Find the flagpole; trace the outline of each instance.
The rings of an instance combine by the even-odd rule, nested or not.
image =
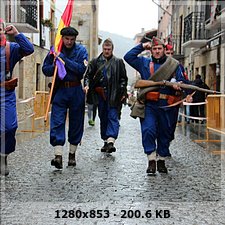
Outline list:
[[[50,91],[48,102],[45,115],[44,119],[45,127],[46,125],[46,124],[48,117],[50,106],[52,97],[53,91],[55,84],[56,77],[57,73],[57,66],[55,65],[54,73],[53,75],[52,82],[51,86]]]

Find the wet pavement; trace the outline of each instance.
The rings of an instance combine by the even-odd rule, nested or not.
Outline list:
[[[50,164],[53,154],[53,150],[49,143],[49,132],[34,135],[17,133],[19,139],[16,152],[9,156],[9,163],[10,173],[8,177],[1,179],[1,225],[46,225],[75,225],[79,224],[86,225],[92,224],[101,225],[131,225],[135,224],[140,225],[150,224],[157,225],[208,225],[221,225],[225,224],[224,214],[225,210],[225,175],[224,137],[214,133],[209,135],[211,140],[219,139],[223,142],[207,142],[205,134],[205,124],[178,124],[176,131],[176,137],[170,146],[172,157],[167,159],[168,174],[159,174],[152,176],[146,176],[147,160],[142,148],[139,121],[134,119],[129,116],[130,111],[128,107],[124,107],[122,117],[119,137],[115,145],[117,149],[116,153],[108,155],[99,151],[103,144],[100,139],[98,117],[94,127],[90,127],[85,120],[85,130],[82,143],[77,152],[77,168],[67,168],[68,144],[64,149],[64,170],[55,170]]]

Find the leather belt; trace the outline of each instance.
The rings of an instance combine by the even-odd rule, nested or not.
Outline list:
[[[170,95],[164,94],[157,92],[147,92],[145,96],[146,100],[149,101],[158,101],[159,99],[163,99],[167,100],[167,102],[169,105],[179,101],[181,100],[181,96]]]
[[[13,78],[11,79],[6,81],[0,82],[0,87],[4,87],[6,90],[14,90],[15,88],[16,86],[17,88],[18,78]]]
[[[79,81],[80,82],[76,81],[67,81],[65,82],[61,82],[59,85],[60,88],[67,88],[79,86],[81,85],[81,82]]]

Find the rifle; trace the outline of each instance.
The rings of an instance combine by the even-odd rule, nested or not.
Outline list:
[[[155,81],[157,82],[150,80],[141,80],[143,79],[136,81],[135,88],[145,88],[155,86],[156,88],[160,88],[161,86],[165,86],[174,87],[172,86],[177,85],[179,87],[186,89],[190,89],[192,90],[204,92],[214,94],[220,94],[222,93],[217,91],[211,90],[210,90],[198,87],[199,86],[189,85],[191,84],[178,83],[170,82],[165,80],[161,81]]]

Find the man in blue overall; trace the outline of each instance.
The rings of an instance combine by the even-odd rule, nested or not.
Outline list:
[[[168,171],[165,164],[165,158],[170,155],[169,148],[171,137],[171,130],[173,126],[173,118],[171,118],[171,108],[166,106],[180,100],[180,96],[177,96],[177,91],[181,89],[176,85],[172,88],[167,86],[163,87],[158,87],[157,89],[147,88],[141,92],[139,94],[138,100],[142,102],[144,107],[143,117],[140,120],[142,136],[142,144],[148,159],[148,167],[146,172],[149,174],[156,174],[156,169],[161,173],[167,173]],[[181,81],[185,82],[185,79],[183,75],[178,61],[165,55],[165,44],[159,39],[154,36],[152,42],[141,43],[130,50],[124,57],[125,61],[140,73],[141,79],[146,80],[160,81],[165,80],[171,81],[172,80]],[[138,55],[145,50],[151,50],[152,57],[148,58]]]
[[[59,71],[57,74],[55,86],[55,94],[52,101],[51,119],[50,126],[50,144],[54,147],[55,153],[55,157],[50,164],[58,169],[63,169],[63,161],[62,157],[63,153],[63,147],[65,143],[65,129],[67,114],[68,110],[69,124],[68,130],[69,154],[68,166],[76,166],[76,160],[75,156],[78,144],[80,144],[83,135],[84,123],[85,99],[85,95],[81,83],[86,68],[85,63],[88,59],[88,54],[86,49],[83,45],[75,43],[78,32],[74,27],[66,27],[61,30],[62,39],[63,43],[61,53],[55,54],[50,51],[46,57],[42,69],[44,74],[49,77],[53,75],[55,67],[55,61],[58,56],[65,64],[66,73],[64,78],[60,77]]]
[[[34,50],[33,46],[27,38],[21,33],[19,33],[17,29],[13,25],[5,26],[3,19],[0,19],[0,82],[0,106],[1,110],[0,117],[0,127],[1,131],[0,136],[0,164],[0,175],[9,175],[9,170],[7,166],[7,158],[9,154],[15,151],[16,143],[15,135],[18,126],[17,122],[16,101],[15,88],[17,85],[17,78],[12,77],[13,70],[17,62],[21,60],[25,56],[32,54]],[[5,34],[14,36],[16,42],[7,42]]]
[[[101,152],[111,153],[116,151],[114,144],[118,136],[119,132],[119,114],[121,109],[121,105],[124,99],[127,95],[127,82],[128,80],[125,67],[123,60],[118,58],[113,55],[113,50],[114,46],[111,39],[106,39],[102,45],[102,53],[96,58],[92,59],[88,66],[88,69],[84,77],[84,88],[87,94],[87,103],[92,104],[98,105],[98,113],[100,120],[100,130],[101,138],[104,142]]]

